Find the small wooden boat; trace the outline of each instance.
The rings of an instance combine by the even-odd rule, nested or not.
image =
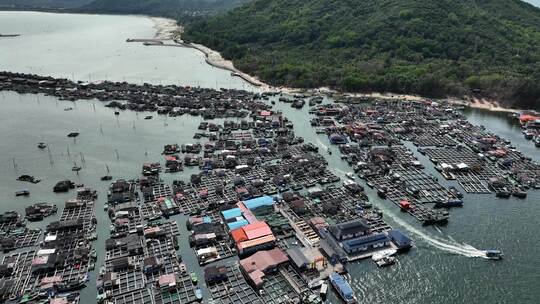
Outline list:
[[[17,191],[15,193],[16,196],[26,196],[30,195],[30,194],[29,190],[25,189]]]
[[[75,163],[74,164],[74,165],[71,170],[77,172],[81,170],[82,168]]]

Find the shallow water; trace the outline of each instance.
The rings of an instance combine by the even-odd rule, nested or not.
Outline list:
[[[227,88],[250,89],[251,87],[239,78],[231,76],[230,72],[212,67],[206,64],[202,53],[194,50],[180,47],[148,46],[142,47],[142,43],[127,43],[126,38],[153,38],[156,32],[154,22],[149,18],[134,16],[95,15],[73,14],[55,14],[35,12],[0,12],[0,34],[22,34],[18,38],[0,38],[0,70],[39,74],[85,81],[105,80],[124,81],[135,83],[174,84],[215,88]]]
[[[450,223],[443,227],[423,227],[411,217],[398,211],[390,202],[380,200],[371,189],[366,187],[371,201],[382,209],[388,222],[409,234],[415,242],[415,247],[408,254],[399,256],[395,267],[378,269],[370,260],[352,264],[349,268],[352,285],[362,303],[538,303],[540,291],[535,288],[540,277],[540,237],[536,231],[540,209],[540,191],[530,191],[527,199],[496,199],[494,195],[464,195],[465,207],[451,210]],[[79,101],[75,103],[41,95],[22,95],[5,92],[0,94],[1,121],[0,128],[0,211],[15,210],[21,212],[30,203],[45,201],[60,205],[75,193],[53,194],[51,188],[58,179],[70,179],[98,189],[100,196],[96,209],[99,238],[95,245],[99,254],[103,252],[104,241],[107,237],[109,221],[102,208],[108,183],[99,181],[99,177],[106,174],[106,164],[115,178],[137,178],[143,162],[162,161],[161,151],[164,144],[193,142],[192,136],[201,118],[193,117],[168,118],[154,114],[154,120],[143,120],[147,114],[124,111],[118,116],[98,101]],[[140,17],[58,15],[35,13],[0,13],[0,25],[10,24],[10,31],[23,33],[27,29],[43,31],[44,37],[21,37],[21,45],[33,45],[32,41],[42,41],[18,54],[12,54],[14,40],[0,40],[0,68],[23,72],[40,72],[57,76],[72,73],[84,80],[87,74],[126,77],[134,81],[139,77],[159,82],[182,81],[193,84],[198,79],[223,83],[233,80],[228,73],[191,61],[199,56],[194,50],[145,47],[139,44],[126,44],[125,37],[153,36],[152,24],[148,19]],[[340,158],[337,149],[331,146],[334,154],[326,155],[327,137],[316,134],[309,124],[308,109],[294,110],[287,104],[278,103],[275,107],[282,110],[294,122],[296,134],[321,147],[321,153],[328,159],[331,169],[339,175],[352,170]],[[520,131],[503,116],[481,111],[471,111],[466,114],[474,123],[481,124],[510,140],[522,151],[539,161],[539,151],[521,136]],[[101,47],[94,49],[80,49],[69,41],[83,28],[86,37],[110,37]],[[473,257],[476,249],[498,248],[505,252],[505,260],[496,262]],[[89,286],[82,291],[83,303],[94,303],[95,295],[95,272],[90,278]],[[16,176],[27,173],[42,178],[42,182],[35,185],[16,181]],[[424,165],[445,185],[458,185],[443,180],[426,158],[417,153]],[[196,264],[192,250],[182,245],[180,252],[189,265]],[[188,177],[193,171],[189,169],[181,173],[162,176],[167,181]],[[14,197],[14,191],[26,187],[32,192],[29,198]],[[45,37],[50,37],[65,48],[47,50],[51,46]],[[49,145],[52,155],[35,147],[41,140]],[[74,162],[84,167],[78,175],[70,170]],[[72,131],[82,134],[75,140],[65,136]],[[30,225],[37,228],[57,218],[58,214],[42,223]],[[179,69],[193,69],[192,73],[175,73]],[[18,26],[5,21],[7,17],[18,22]],[[99,61],[100,57],[109,58],[110,64]],[[68,34],[72,30],[63,27],[72,23],[74,33]],[[104,256],[100,254],[96,265],[101,265]],[[158,52],[161,56],[150,56],[145,52]],[[111,28],[123,33],[109,34]],[[328,302],[339,303],[332,295]],[[159,69],[147,69],[154,65],[160,65]],[[63,111],[67,107],[74,107],[73,111]],[[81,153],[86,162],[81,164]],[[183,221],[178,221],[183,232]],[[181,239],[188,238],[184,232]]]

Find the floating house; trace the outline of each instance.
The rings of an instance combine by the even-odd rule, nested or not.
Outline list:
[[[259,251],[247,258],[240,260],[240,267],[242,271],[254,287],[259,288],[263,285],[265,275],[272,272],[276,271],[279,266],[285,263],[289,260],[287,256],[280,248],[275,248],[271,250]]]
[[[219,266],[210,266],[205,268],[204,270],[204,274],[205,280],[208,285],[210,285],[224,281],[228,279],[227,274],[227,269],[225,266],[221,265]]]
[[[356,219],[351,221],[330,226],[328,229],[333,236],[336,240],[341,241],[359,237],[363,236],[370,233],[370,230],[368,225],[365,221],[360,219]]]
[[[264,206],[273,206],[274,204],[274,199],[270,196],[262,196],[260,197],[244,201],[244,205],[250,210],[251,210]]]
[[[378,234],[373,234],[356,238],[346,240],[342,242],[343,248],[347,254],[354,254],[361,253],[380,248],[386,247],[390,245],[390,238],[383,233],[376,233]]]
[[[259,221],[251,224],[246,225],[241,228],[231,231],[231,236],[235,242],[239,255],[248,255],[259,250],[269,249],[273,247],[275,243],[276,239],[272,233],[271,229],[266,222]]]
[[[327,264],[327,260],[317,248],[299,247],[294,247],[287,250],[286,252],[290,259],[292,264],[298,269],[303,271],[313,269],[323,269]]]
[[[399,230],[393,229],[394,230],[389,230],[387,233],[388,236],[394,244],[397,247],[398,251],[405,251],[411,248],[412,244],[412,242],[410,238],[404,234]]]

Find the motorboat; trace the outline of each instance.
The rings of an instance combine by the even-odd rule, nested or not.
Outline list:
[[[322,299],[325,300],[327,296],[328,286],[328,284],[323,282],[320,287],[320,289],[319,294]]]
[[[21,190],[17,191],[15,193],[16,196],[26,196],[30,195],[30,191],[26,189]]]
[[[352,289],[348,282],[339,274],[335,272],[334,272],[330,274],[329,278],[330,282],[334,288],[337,292],[339,296],[343,299],[345,303],[349,304],[353,304],[357,303],[357,301]]]
[[[379,251],[372,255],[372,259],[375,263],[376,262],[385,258],[386,257],[392,256],[396,254],[397,252],[397,250],[392,248],[391,249],[387,249]]]
[[[501,260],[503,256],[503,254],[500,250],[492,249],[488,249],[490,250],[485,250],[485,251],[486,258],[493,260]]]
[[[395,264],[396,260],[396,258],[391,256],[387,256],[378,261],[376,263],[378,267],[382,267],[389,266]]]

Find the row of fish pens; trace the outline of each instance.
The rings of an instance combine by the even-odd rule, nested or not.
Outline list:
[[[89,272],[94,269],[97,256],[96,252],[92,245],[97,236],[95,231],[97,222],[94,212],[95,200],[97,196],[95,191],[86,188],[82,188],[77,190],[77,197],[67,201],[58,221],[54,221],[48,224],[43,235],[43,239],[36,243],[34,238],[28,245],[34,248],[20,250],[4,257],[0,266],[0,289],[2,299],[7,302],[35,302],[46,301],[62,303],[79,303],[79,290],[85,287],[89,277]]]

